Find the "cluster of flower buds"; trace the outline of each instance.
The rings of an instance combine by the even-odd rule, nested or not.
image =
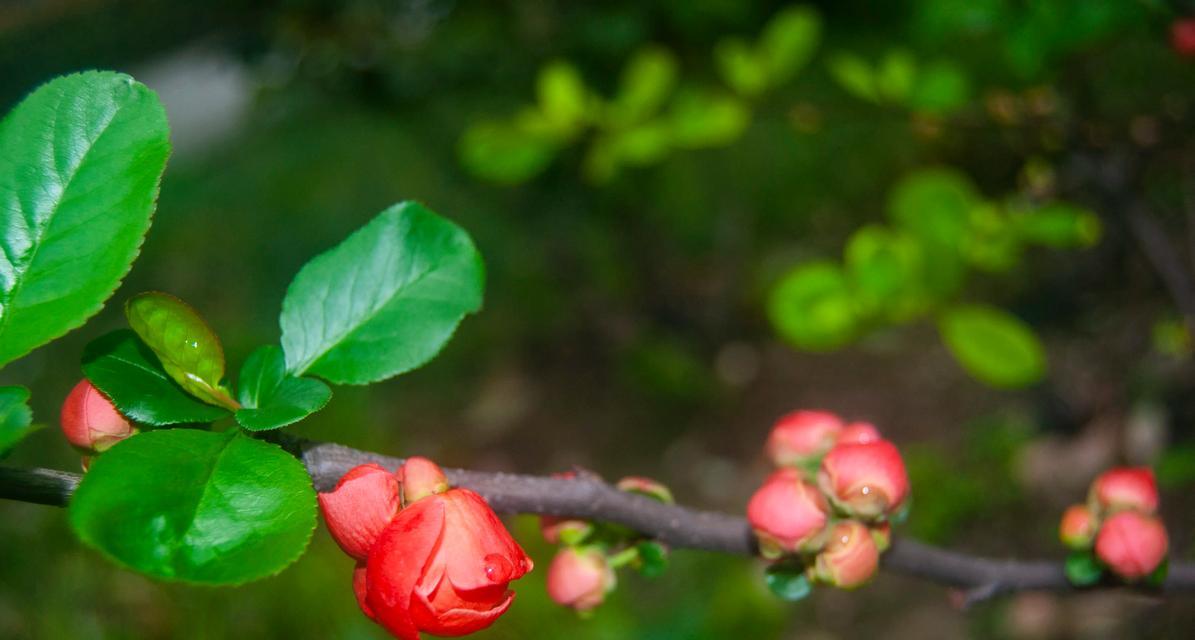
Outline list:
[[[600,605],[617,584],[616,569],[629,565],[648,576],[659,575],[667,564],[667,551],[661,544],[643,538],[636,533],[621,527],[604,523],[594,523],[576,518],[543,516],[540,521],[542,534],[548,543],[562,545],[549,566],[547,578],[547,592],[552,601],[586,615]],[[636,476],[624,478],[616,484],[619,489],[666,503],[673,503],[673,496],[667,487],[651,479]],[[561,479],[576,479],[574,471],[554,475]]]
[[[118,411],[111,401],[86,379],[82,379],[69,393],[61,409],[60,422],[62,430],[69,443],[84,455],[83,461],[84,469],[89,465],[90,458],[105,451],[118,442],[137,433],[136,427]]]
[[[1104,472],[1092,482],[1086,505],[1073,505],[1065,511],[1060,524],[1059,533],[1061,541],[1075,552],[1068,561],[1068,574],[1073,582],[1087,584],[1097,580],[1105,567],[1124,580],[1134,581],[1156,575],[1164,569],[1168,545],[1167,533],[1156,513],[1158,506],[1158,491],[1153,471],[1146,467],[1120,467]]]
[[[873,576],[878,566],[879,556],[890,544],[890,520],[903,516],[910,488],[901,453],[868,422],[847,423],[831,412],[804,410],[784,415],[772,429],[765,450],[776,468],[748,502],[747,517],[758,539],[762,556],[771,560],[780,560],[779,566],[802,568],[809,581],[847,588],[859,587]]]
[[[331,535],[344,552],[358,561],[351,583],[363,613],[402,640],[418,640],[420,631],[440,636],[462,636],[487,627],[509,608],[514,596],[507,586],[531,570],[534,565],[481,496],[465,488],[450,488],[442,470],[427,458],[411,457],[393,474],[377,464],[359,465],[345,474],[332,491],[318,494],[319,504]]]

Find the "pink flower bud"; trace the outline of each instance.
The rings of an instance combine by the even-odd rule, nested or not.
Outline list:
[[[593,531],[593,524],[587,521],[573,518],[554,516],[540,516],[540,522],[541,532],[545,540],[551,544],[575,544],[581,541]]]
[[[1097,513],[1106,514],[1124,510],[1135,510],[1147,515],[1155,513],[1158,503],[1158,491],[1153,471],[1147,467],[1121,467],[1109,470],[1100,475],[1093,483],[1089,495],[1089,507]]]
[[[345,553],[358,560],[365,560],[382,531],[388,526],[399,510],[399,485],[396,477],[379,465],[370,463],[354,467],[343,476],[332,491],[318,494],[318,501],[330,534]]]
[[[138,432],[116,409],[112,402],[90,383],[87,379],[83,379],[71,390],[62,407],[60,420],[63,432],[69,442],[84,453],[90,454],[103,452],[116,443]]]
[[[834,526],[825,548],[816,558],[814,568],[816,578],[823,583],[848,589],[859,586],[868,581],[875,573],[878,567],[879,553],[871,532],[866,526],[856,520],[845,520]]]
[[[1080,550],[1090,548],[1098,527],[1098,523],[1092,512],[1084,505],[1073,505],[1064,512],[1060,523],[1059,536],[1063,544],[1072,549]]]
[[[618,481],[617,488],[623,491],[640,494],[665,503],[672,504],[674,500],[670,490],[664,485],[652,479],[638,476],[629,476]]]
[[[424,457],[414,456],[407,459],[397,473],[402,487],[402,493],[405,504],[410,504],[422,498],[447,491],[449,487],[446,477],[440,467],[432,461]]]
[[[547,582],[547,592],[550,598],[558,604],[580,611],[591,610],[602,603],[607,592],[611,591],[616,584],[616,575],[601,552],[593,548],[565,548],[558,552],[548,569]]]
[[[747,509],[748,520],[759,539],[761,551],[765,557],[778,557],[783,554],[801,551],[814,551],[821,547],[827,516],[827,505],[816,487],[802,479],[797,469],[785,468],[771,474],[750,499]]]
[[[837,440],[837,444],[862,444],[877,441],[883,439],[877,428],[873,424],[866,422],[855,422],[846,426],[839,435]]]
[[[784,415],[774,425],[767,441],[766,448],[767,455],[776,466],[798,466],[824,455],[834,444],[843,426],[842,420],[832,413],[821,411],[801,410]]]
[[[908,495],[909,483],[905,467],[898,449],[888,440],[879,440],[874,442],[841,444],[831,450],[823,460],[819,474],[819,485],[835,506],[852,516],[867,520],[875,520],[887,515],[891,515],[900,509]]]
[[[1164,526],[1157,518],[1132,511],[1124,511],[1113,515],[1103,522],[1096,537],[1095,547],[1096,555],[1116,574],[1127,580],[1134,580],[1150,575],[1162,562],[1166,556],[1168,548],[1168,539]]]

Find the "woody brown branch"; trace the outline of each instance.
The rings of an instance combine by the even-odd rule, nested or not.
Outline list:
[[[624,492],[589,474],[569,479],[446,468],[450,483],[479,492],[497,512],[571,516],[620,524],[677,549],[694,549],[750,556],[758,555],[754,537],[745,518],[672,505]],[[987,558],[932,546],[905,538],[897,538],[883,557],[883,567],[886,572],[923,579],[964,591],[964,605],[997,596],[1020,591],[1073,591],[1060,561]],[[373,462],[394,471],[404,460],[331,443],[282,439],[281,443],[303,460],[317,490],[330,490],[344,473],[356,465]],[[64,507],[82,477],[73,473],[43,469],[0,468],[0,498]],[[1172,562],[1168,577],[1160,589],[1137,588],[1162,594],[1195,593],[1195,564]],[[1108,582],[1098,587],[1118,586]]]

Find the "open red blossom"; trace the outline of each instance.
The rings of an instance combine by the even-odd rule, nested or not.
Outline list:
[[[1104,514],[1125,510],[1134,510],[1148,515],[1156,511],[1158,503],[1158,493],[1156,481],[1153,471],[1147,467],[1120,467],[1103,472],[1092,484],[1089,497],[1089,505],[1092,510]]]
[[[123,415],[118,412],[113,403],[86,379],[82,379],[69,393],[61,409],[60,421],[63,432],[69,442],[83,453],[101,453],[118,442],[138,432]]]
[[[822,461],[818,480],[821,488],[836,506],[852,516],[868,520],[874,520],[894,513],[900,509],[908,495],[909,485],[906,469],[898,449],[890,441],[878,440],[873,442],[840,444],[832,449]]]
[[[399,484],[396,476],[377,464],[370,463],[355,467],[343,476],[332,491],[318,494],[318,501],[330,534],[345,553],[358,560],[366,560],[375,541],[390,523],[399,509]]]
[[[483,498],[468,489],[457,488],[420,498],[402,509],[377,540],[366,562],[364,611],[401,640],[417,640],[421,631],[442,636],[467,635],[489,626],[510,606],[514,595],[507,585],[531,570],[534,564],[513,539]]]
[[[824,411],[802,410],[789,413],[781,417],[773,427],[766,444],[766,451],[769,458],[776,466],[799,466],[808,461],[813,460],[825,454],[834,445],[843,426],[842,420],[835,414]]]
[[[603,601],[607,592],[613,589],[616,583],[616,576],[603,554],[595,548],[586,548],[582,549],[569,547],[559,551],[548,568],[547,585],[547,593],[552,600],[561,605],[580,611],[588,611],[600,605]]]
[[[778,556],[787,553],[816,550],[820,545],[827,519],[828,508],[817,487],[803,480],[796,469],[786,468],[775,472],[769,476],[748,502],[747,517],[760,542],[761,552],[766,556]]]
[[[1112,516],[1103,522],[1096,537],[1095,550],[1098,557],[1116,574],[1127,580],[1134,580],[1150,575],[1165,559],[1168,548],[1168,538],[1164,526],[1157,518],[1132,511],[1123,511]]]
[[[847,589],[857,587],[868,581],[877,571],[880,552],[873,537],[873,532],[860,522],[853,520],[844,520],[835,525],[831,532],[825,548],[815,559],[814,571],[818,580],[827,584]]]

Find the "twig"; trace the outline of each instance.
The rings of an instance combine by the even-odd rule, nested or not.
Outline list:
[[[589,474],[569,479],[446,468],[450,483],[479,492],[497,512],[574,516],[624,525],[673,547],[751,556],[758,554],[754,536],[744,518],[661,503],[645,497],[621,491]],[[914,577],[962,590],[964,607],[998,596],[1024,590],[1067,592],[1077,589],[1067,581],[1061,561],[995,559],[948,550],[904,538],[895,540],[883,557],[883,568],[890,573]],[[330,443],[285,440],[281,443],[303,460],[317,490],[329,490],[348,469],[372,461],[393,470],[404,460]],[[0,468],[0,498],[64,507],[81,478],[78,474],[44,469]],[[1162,589],[1138,589],[1169,594],[1195,592],[1195,563],[1173,563]],[[1120,586],[1109,582],[1099,587]]]

